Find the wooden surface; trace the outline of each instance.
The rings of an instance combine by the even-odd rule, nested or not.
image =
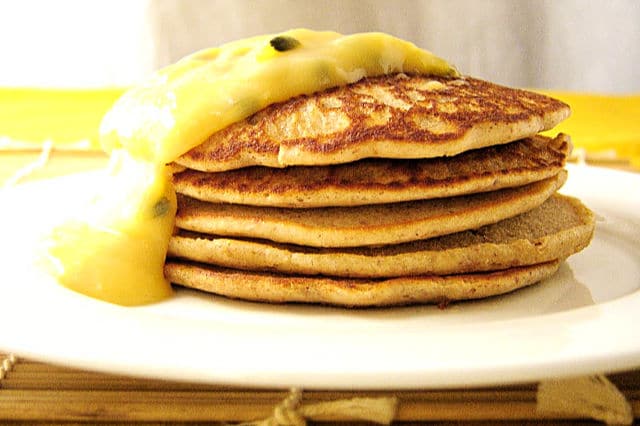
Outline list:
[[[8,354],[0,353],[0,386],[0,423],[21,424],[168,424],[201,424],[248,421],[267,418],[272,415],[273,409],[289,394],[287,389],[250,389],[143,379],[85,371],[19,358],[13,363],[8,362]],[[316,391],[303,391],[304,404],[349,399],[356,397],[376,397],[393,396],[398,398],[397,412],[394,418],[396,422],[455,422],[459,424],[495,424],[499,419],[500,425],[519,424],[556,424],[559,420],[564,424],[587,424],[593,422],[575,414],[547,414],[537,410],[537,383],[521,385],[469,389],[408,391],[404,390],[384,390],[372,392]],[[106,163],[106,157],[100,154],[83,153],[79,162],[77,154],[57,153],[47,162],[46,167],[31,174],[28,179],[36,179],[94,168]],[[630,403],[635,417],[640,419],[640,370],[608,376]],[[37,159],[38,153],[0,153],[0,185],[22,167]],[[339,420],[349,423],[348,417]],[[381,387],[385,380],[381,376]]]

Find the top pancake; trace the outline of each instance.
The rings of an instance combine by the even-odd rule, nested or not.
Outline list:
[[[568,105],[543,95],[518,89],[509,88],[469,77],[453,78],[399,75],[363,79],[356,83],[306,96],[301,96],[271,106],[210,136],[207,140],[179,158],[175,163],[192,169],[211,172],[229,170],[256,165],[279,167],[294,165],[322,165],[346,163],[369,157],[396,158],[429,158],[454,155],[468,150],[500,144],[531,136],[553,127],[567,117],[570,112]]]

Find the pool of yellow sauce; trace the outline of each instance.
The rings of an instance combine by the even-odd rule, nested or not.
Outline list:
[[[163,266],[175,216],[175,197],[165,165],[204,141],[208,136],[274,103],[357,81],[364,77],[404,72],[418,74],[449,76],[457,75],[457,71],[443,60],[410,43],[382,33],[366,33],[344,36],[337,33],[299,29],[280,34],[255,37],[197,52],[158,72],[145,83],[126,92],[105,116],[100,127],[101,145],[114,157],[108,175],[113,184],[96,198],[89,208],[88,218],[63,224],[54,231],[50,253],[54,257],[60,282],[67,287],[96,298],[123,305],[138,305],[162,300],[171,294],[170,284],[163,278]]]

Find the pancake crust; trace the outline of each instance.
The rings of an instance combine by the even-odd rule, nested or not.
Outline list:
[[[329,166],[294,166],[282,169],[263,167],[251,167],[225,172],[211,173],[188,170],[175,174],[173,180],[177,192],[203,201],[233,203],[249,205],[300,208],[365,205],[457,196],[523,185],[554,176],[563,168],[571,146],[569,136],[561,134],[553,139],[542,136],[537,136],[502,145],[465,152],[454,157],[414,160],[367,159],[352,163]]]
[[[269,107],[212,135],[202,143],[175,161],[182,166],[201,171],[221,171],[256,165],[279,167],[294,165],[321,165],[345,163],[371,157],[392,158],[428,158],[453,155],[472,149],[500,144],[531,136],[553,127],[568,116],[570,112],[568,105],[543,95],[518,89],[509,88],[469,77],[453,78],[398,75],[362,79],[356,83],[307,96],[301,96]]]
[[[294,302],[323,304],[350,307],[363,307],[405,305],[424,303],[440,303],[457,300],[477,299],[503,294],[538,282],[554,274],[559,266],[559,259],[546,263],[508,269],[499,271],[439,276],[435,275],[420,275],[377,280],[282,275],[278,273],[252,272],[216,267],[208,265],[171,261],[165,264],[165,275],[172,283],[228,297],[254,301],[277,303]]]
[[[177,192],[204,201],[264,206],[299,208],[377,204],[435,198],[450,197],[523,185],[556,175],[563,167],[571,149],[571,142],[567,135],[561,134],[553,139],[542,136],[536,136],[510,143],[466,152],[453,157],[411,160],[367,159],[352,163],[329,166],[288,167],[283,169],[264,167],[250,167],[225,172],[211,173],[189,170],[174,175],[173,180]]]
[[[274,241],[316,247],[350,247],[391,244],[420,240],[479,227],[521,214],[538,206],[550,197],[566,180],[567,172],[563,169],[554,177],[523,186],[484,193],[456,197],[388,204],[347,207],[329,207],[313,209],[292,209],[209,203],[182,196],[178,197],[178,211],[176,217],[176,226],[182,229],[209,234],[266,239]]]
[[[308,247],[273,243],[263,240],[240,240],[183,232],[171,238],[168,255],[188,260],[238,269],[272,271],[296,274],[372,278],[427,274],[439,275],[496,270],[551,261],[560,258],[565,258],[581,250],[589,244],[593,234],[595,223],[593,214],[577,199],[556,194],[539,207],[515,217],[474,230],[404,244],[378,247],[341,249],[316,249]]]

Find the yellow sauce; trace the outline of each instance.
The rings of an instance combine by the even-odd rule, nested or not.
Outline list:
[[[76,217],[54,229],[49,250],[54,272],[62,285],[76,291],[106,301],[127,306],[151,303],[165,299],[173,293],[170,284],[163,276],[163,267],[176,213],[176,197],[168,172],[164,166],[158,167],[152,164],[133,160],[124,152],[115,152],[112,156],[109,168],[105,171],[104,180],[96,188],[97,194],[84,210],[76,213]]]
[[[50,253],[54,257],[60,282],[73,290],[107,301],[124,305],[137,305],[161,300],[171,294],[170,286],[163,276],[163,266],[176,212],[175,197],[165,165],[204,141],[209,135],[270,105],[298,95],[311,93],[354,82],[364,77],[403,72],[407,73],[448,76],[457,75],[457,71],[443,60],[408,42],[380,33],[367,33],[344,36],[331,32],[316,32],[300,29],[281,34],[255,37],[200,51],[158,72],[148,82],[125,93],[105,116],[100,129],[102,147],[114,156],[110,177],[114,184],[91,205],[85,219],[64,224],[54,231]],[[160,204],[163,214],[157,215]]]
[[[346,36],[331,32],[316,32],[300,29],[287,32],[279,36],[296,39],[300,44],[290,50],[278,51],[269,44],[275,35],[255,37],[200,51],[160,71],[145,84],[133,89],[120,98],[103,120],[101,128],[101,141],[106,151],[122,146],[136,157],[167,164],[202,142],[210,135],[274,103],[286,100],[298,95],[311,93],[354,82],[366,76],[374,76],[400,72],[433,75],[455,75],[457,71],[443,60],[408,42],[380,33],[365,33]]]

